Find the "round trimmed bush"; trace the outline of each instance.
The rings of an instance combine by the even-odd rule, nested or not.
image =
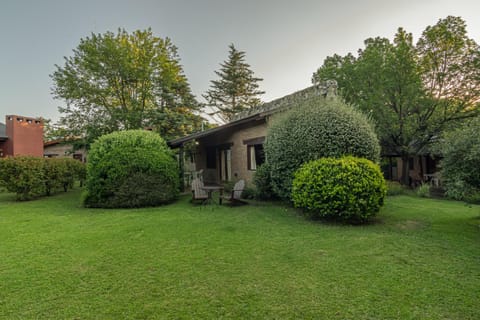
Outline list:
[[[305,163],[296,173],[293,181],[292,198],[295,207],[302,209],[309,218],[331,218],[351,222],[363,222],[374,216],[383,204],[386,193],[386,186],[384,178],[378,165],[368,160],[349,156],[341,158],[324,158]]]
[[[153,206],[170,202],[178,197],[179,191],[179,169],[174,156],[164,140],[157,134],[149,131],[137,130],[115,132],[101,137],[92,144],[87,165],[86,192],[84,199],[85,206],[90,207],[118,208],[123,207],[138,207]]]
[[[274,193],[283,200],[290,200],[293,174],[303,163],[324,157],[340,157],[348,155],[365,158],[378,163],[380,156],[380,146],[372,124],[363,114],[338,99],[328,100],[321,97],[307,99],[300,105],[292,109],[273,123],[268,131],[265,146],[266,158],[270,167],[270,177]]]

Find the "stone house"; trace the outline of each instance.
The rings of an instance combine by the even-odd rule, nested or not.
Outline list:
[[[265,161],[263,147],[269,122],[280,113],[299,104],[303,100],[315,96],[322,96],[328,99],[336,96],[336,82],[328,81],[320,85],[315,85],[251,109],[238,115],[229,123],[207,130],[169,141],[168,144],[179,151],[179,162],[185,177],[185,185],[189,185],[190,179],[200,174],[206,183],[217,184],[242,179],[246,180],[247,184],[252,182],[256,168]],[[424,182],[432,182],[437,185],[439,184],[437,169],[438,160],[427,154],[411,157],[407,163],[410,185],[415,186]],[[386,179],[399,181],[402,175],[403,161],[398,155],[383,153],[382,158],[382,168]]]
[[[43,153],[44,157],[49,158],[54,158],[58,157],[65,158],[73,158],[82,162],[86,162],[87,153],[85,148],[80,149],[78,150],[74,150],[72,141],[66,141],[63,139],[58,139],[50,141],[44,143],[44,148]]]
[[[194,176],[200,172],[205,182],[215,184],[243,179],[248,183],[252,182],[256,168],[265,161],[263,147],[269,122],[279,113],[296,105],[304,99],[315,96],[331,97],[335,95],[336,83],[328,82],[324,85],[312,86],[281,98],[272,101],[251,109],[238,115],[230,122],[214,128],[169,141],[169,146],[179,150],[180,165],[186,177],[186,185],[189,177]]]

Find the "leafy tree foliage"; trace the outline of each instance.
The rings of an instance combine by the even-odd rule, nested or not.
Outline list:
[[[465,200],[469,201],[480,202],[480,172],[479,168],[480,154],[480,136],[479,132],[480,124],[480,116],[467,122],[457,129],[447,132],[437,146],[439,152],[443,157],[441,164],[441,170],[442,182],[446,189],[447,196],[459,200]]]
[[[164,140],[157,134],[149,131],[141,130],[131,130],[116,132],[102,136],[93,143],[89,155],[89,160],[87,164],[86,193],[84,199],[85,207],[103,207],[108,208],[153,206],[166,203],[175,199],[179,193],[179,171],[176,159]]]
[[[68,106],[59,108],[63,115],[59,124],[68,129],[69,136],[85,136],[87,145],[101,135],[119,130],[141,129],[147,127],[151,127],[165,137],[177,137],[191,132],[201,124],[201,118],[194,113],[200,109],[192,94],[178,57],[177,49],[168,38],[164,39],[155,37],[150,29],[143,31],[138,30],[130,34],[121,29],[116,33],[93,34],[89,37],[82,39],[71,57],[65,57],[65,64],[61,66],[56,65],[56,70],[51,76],[54,83],[52,91],[55,98],[64,100]]]
[[[378,165],[366,159],[357,158],[349,156],[340,158],[326,158],[310,161],[297,170],[293,181],[292,198],[295,207],[303,209],[306,215],[311,218],[331,218],[351,222],[365,222],[376,214],[384,203],[387,191],[385,181]]]
[[[300,105],[296,106],[286,113],[273,120],[271,126],[268,130],[265,146],[266,166],[270,171],[269,179],[275,195],[284,200],[290,200],[293,174],[303,163],[323,157],[339,157],[350,155],[366,158],[378,163],[380,152],[380,148],[377,137],[371,124],[363,114],[339,100],[328,100],[322,97],[314,97],[303,101]],[[265,172],[261,173],[265,176]]]
[[[253,72],[250,68],[250,65],[245,62],[245,52],[238,51],[232,43],[229,47],[229,53],[228,60],[221,64],[220,70],[215,72],[220,79],[211,81],[211,87],[203,97],[208,101],[208,105],[214,109],[213,115],[217,115],[225,122],[230,121],[234,115],[255,106],[259,105],[262,101],[257,97],[265,92],[260,90],[258,82],[264,79],[255,77]]]
[[[405,163],[410,156],[423,152],[442,131],[463,119],[474,116],[479,112],[478,103],[480,96],[480,51],[478,45],[466,35],[465,23],[460,17],[449,17],[440,20],[436,25],[426,28],[415,47],[411,35],[400,27],[392,43],[386,38],[370,38],[365,41],[365,48],[359,50],[357,58],[350,53],[344,57],[334,55],[325,59],[324,63],[313,76],[314,83],[325,79],[334,79],[338,82],[341,94],[347,102],[354,104],[363,111],[369,114],[375,121],[384,154],[401,155]],[[408,181],[407,165],[402,175],[404,184]]]

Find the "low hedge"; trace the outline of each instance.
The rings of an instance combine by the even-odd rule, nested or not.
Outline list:
[[[16,194],[16,199],[20,201],[29,200],[46,195],[50,195],[54,192],[62,189],[65,191],[72,187],[75,180],[83,180],[85,177],[85,165],[77,160],[69,158],[44,158],[28,156],[18,156],[16,157],[9,157],[0,159],[0,185],[8,191]]]
[[[295,173],[292,191],[292,199],[295,207],[302,209],[309,218],[330,218],[355,223],[364,222],[375,215],[383,204],[386,193],[386,184],[379,167],[369,160],[349,156],[341,158],[323,158],[306,163]]]

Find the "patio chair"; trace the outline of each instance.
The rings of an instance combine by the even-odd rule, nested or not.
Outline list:
[[[197,178],[192,180],[191,186],[192,194],[192,202],[196,201],[197,200],[201,200],[203,204],[208,198],[208,193],[203,189],[204,183],[199,179]]]
[[[238,180],[240,181],[236,182],[230,194],[224,198],[227,200],[233,205],[238,204],[245,204],[248,202],[242,201],[241,196],[245,187],[245,181],[243,180]]]

